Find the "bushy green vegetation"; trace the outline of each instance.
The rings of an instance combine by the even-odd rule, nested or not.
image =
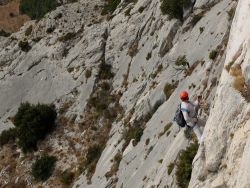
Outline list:
[[[88,149],[86,157],[83,165],[83,169],[81,170],[85,171],[86,169],[87,174],[87,178],[89,179],[95,171],[96,166],[98,161],[100,157],[104,147],[103,145],[99,145],[95,144],[95,145],[90,146]]]
[[[31,24],[25,31],[25,36],[29,36],[32,32],[33,27],[32,26]]]
[[[99,66],[99,70],[98,77],[101,79],[110,79],[114,77],[114,73],[112,71],[112,66],[108,64],[104,63],[101,63]]]
[[[172,162],[168,165],[168,174],[169,176],[172,172],[175,166],[175,164],[176,163]]]
[[[193,15],[191,20],[190,23],[193,27],[198,23],[203,16],[203,13],[198,14],[194,15]]]
[[[119,151],[115,156],[113,160],[112,159],[113,164],[110,170],[111,171],[108,171],[105,175],[106,178],[113,177],[111,176],[115,175],[119,168],[120,163],[122,159],[122,153]]]
[[[92,74],[92,70],[91,69],[87,69],[85,72],[85,77],[86,79],[90,78]]]
[[[186,126],[184,131],[184,135],[186,139],[191,140],[192,139],[193,131],[191,127]]]
[[[22,103],[19,108],[17,113],[13,118],[13,123],[15,127],[8,130],[3,131],[0,136],[0,146],[17,140],[19,145],[24,152],[29,152],[33,151],[37,149],[37,142],[44,139],[47,134],[55,127],[55,122],[57,115],[55,109],[53,105],[48,105],[42,104],[32,105],[28,103]]]
[[[28,42],[29,41],[19,41],[18,45],[21,49],[22,51],[27,52],[31,49],[31,47]]]
[[[163,66],[161,63],[157,68],[155,72],[150,75],[152,77],[150,78],[154,78],[163,70]]]
[[[32,105],[28,103],[22,103],[19,108],[17,114],[14,116],[13,121],[16,131],[16,136],[18,139],[18,143],[24,152],[29,152],[37,149],[37,142],[40,140],[44,139],[47,134],[54,128],[57,115],[55,109],[53,105],[46,105],[42,104]]]
[[[88,151],[86,157],[86,163],[85,163],[87,166],[92,163],[92,161],[96,160],[94,159],[99,159],[99,158],[101,155],[102,151],[102,147],[99,145],[94,145],[92,146],[88,149]]]
[[[67,33],[64,35],[58,38],[58,41],[63,42],[69,41],[69,40],[73,39],[76,35],[76,33],[72,32],[68,32],[70,33]]]
[[[165,14],[169,15],[170,19],[175,18],[181,20],[183,19],[183,8],[190,6],[192,2],[190,1],[192,0],[161,0],[161,5],[160,7],[163,14]]]
[[[134,139],[135,140],[135,144],[136,144],[140,141],[141,137],[143,134],[144,129],[142,127],[138,126],[133,126],[135,127],[129,126],[127,130],[126,128],[123,133],[123,138],[125,141],[126,145],[129,145],[127,144],[131,141],[130,140]]]
[[[2,146],[11,142],[14,142],[16,137],[16,129],[14,128],[12,128],[8,130],[5,130],[1,133],[0,138],[0,146]]]
[[[70,170],[64,170],[66,171],[62,172],[60,179],[61,183],[65,185],[69,185],[73,182],[74,178],[74,173],[69,171]]]
[[[5,30],[0,30],[0,36],[7,37],[9,37],[11,34],[7,32],[3,31]]]
[[[32,171],[31,173],[35,180],[40,181],[45,181],[52,175],[56,161],[56,157],[52,156],[45,155],[35,161],[32,165]]]
[[[57,0],[39,0],[41,1],[35,0],[21,0],[20,3],[19,8],[20,12],[26,14],[32,19],[40,19],[47,13],[53,10],[58,6],[60,5]]]
[[[192,143],[186,149],[181,151],[179,157],[177,161],[176,167],[176,171],[175,176],[176,176],[177,184],[180,188],[186,188],[188,187],[191,176],[192,170],[192,162],[197,152],[198,148],[198,143],[196,142]]]
[[[227,10],[229,20],[232,20],[235,14],[236,9],[237,8],[233,7],[228,11]]]
[[[217,50],[213,50],[209,53],[209,57],[211,60],[215,60],[217,56],[218,53]]]
[[[144,11],[145,7],[141,6],[140,8],[139,6],[138,12],[141,13]]]
[[[152,54],[152,52],[149,52],[146,57],[146,60],[149,60],[151,58]]]
[[[189,66],[189,62],[187,60],[185,55],[181,56],[180,55],[177,59],[176,58],[175,65],[180,66]]]
[[[102,14],[113,13],[116,9],[119,4],[120,4],[121,0],[105,0],[106,2],[103,8]]]

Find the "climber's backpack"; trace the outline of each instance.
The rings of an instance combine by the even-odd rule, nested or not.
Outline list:
[[[181,110],[181,104],[179,104],[175,114],[174,121],[181,127],[185,127],[186,126],[186,122],[184,118],[183,114]]]

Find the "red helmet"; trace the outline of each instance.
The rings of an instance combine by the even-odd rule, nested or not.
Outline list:
[[[179,96],[181,100],[185,100],[188,99],[189,95],[188,97],[188,92],[186,91],[181,91],[179,95]]]

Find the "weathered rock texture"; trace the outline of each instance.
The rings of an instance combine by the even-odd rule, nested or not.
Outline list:
[[[163,134],[164,127],[172,121],[178,102],[178,92],[183,89],[188,90],[192,96],[201,94],[206,101],[206,105],[201,113],[201,117],[207,121],[204,131],[204,140],[193,163],[194,167],[190,187],[249,187],[249,151],[250,147],[249,136],[249,104],[246,100],[248,93],[247,87],[250,82],[248,55],[249,35],[249,0],[234,1],[230,0],[209,1],[211,0],[196,1],[192,10],[186,10],[186,17],[183,23],[175,19],[170,20],[160,12],[160,0],[140,0],[128,4],[122,1],[108,21],[101,14],[101,8],[95,5],[103,5],[98,1],[81,1],[59,7],[37,23],[33,21],[27,22],[21,30],[8,38],[0,38],[0,123],[0,128],[5,129],[13,125],[9,117],[13,116],[21,102],[28,101],[34,103],[55,103],[61,113],[59,127],[39,145],[39,149],[58,157],[55,171],[50,179],[43,183],[33,182],[28,172],[35,156],[40,155],[42,151],[37,151],[24,160],[19,157],[19,149],[13,160],[16,165],[14,172],[9,173],[6,169],[8,161],[1,164],[1,184],[22,178],[27,182],[29,187],[60,187],[58,173],[69,168],[77,174],[90,142],[98,142],[98,138],[110,135],[100,158],[90,182],[85,172],[79,175],[72,186],[85,188],[114,187],[132,188],[143,187],[177,187],[175,177],[175,168],[169,176],[166,167],[176,160],[181,149],[185,148],[189,143],[182,131],[174,124]],[[99,87],[104,81],[112,84],[110,94],[123,108],[115,120],[109,121],[112,125],[110,131],[104,127],[105,117],[98,116],[98,121],[94,121],[88,99],[97,95]],[[134,146],[132,142],[126,143],[121,133],[130,125],[141,126],[144,130],[140,141]],[[114,77],[102,80],[99,75],[99,65],[104,62],[111,65]],[[122,159],[116,172],[108,176],[113,164],[112,160],[118,152],[122,152]],[[191,68],[175,65],[175,59],[185,54]],[[163,90],[167,82],[176,88],[167,100]],[[17,44],[26,38],[31,48],[28,52],[23,52]],[[245,81],[243,88],[234,88],[234,81],[243,77]],[[217,57],[213,60],[209,60],[209,53],[213,50],[217,50]],[[234,75],[235,69],[239,70],[239,64],[242,75]],[[201,15],[199,20],[195,24],[194,16]],[[234,19],[232,13],[237,5],[237,9]],[[90,77],[85,75],[89,69],[92,73]],[[8,152],[8,145],[0,153]],[[26,34],[31,26],[33,31]],[[115,106],[116,101],[108,106]]]

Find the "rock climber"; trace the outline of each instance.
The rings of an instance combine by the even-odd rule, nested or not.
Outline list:
[[[199,108],[199,105],[201,101],[202,97],[200,96],[198,96],[196,101],[193,102],[189,100],[189,95],[187,91],[181,91],[179,95],[180,98],[182,102],[181,103],[181,110],[182,112],[187,125],[190,128],[192,128],[197,138],[199,143],[201,142],[202,138],[202,133],[197,116]]]

